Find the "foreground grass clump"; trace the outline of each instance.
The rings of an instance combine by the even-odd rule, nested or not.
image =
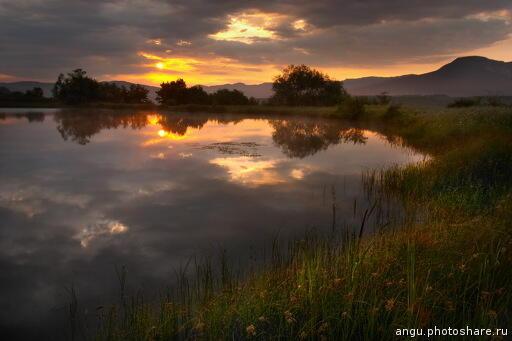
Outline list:
[[[392,141],[429,153],[431,157],[419,164],[367,174],[364,180],[375,184],[382,197],[401,199],[409,215],[404,224],[363,239],[332,235],[307,234],[302,240],[290,242],[285,253],[276,245],[271,261],[259,270],[236,277],[223,257],[218,268],[207,262],[196,265],[196,275],[190,280],[183,274],[178,275],[178,285],[157,303],[146,302],[138,295],[102,312],[100,329],[96,337],[101,340],[219,339],[330,339],[343,340],[366,339],[393,339],[398,328],[466,328],[505,328],[509,325],[512,303],[512,230],[509,225],[512,218],[512,137],[512,113],[497,109],[468,112],[454,109],[443,113],[414,113],[404,109],[368,108],[358,119],[357,124],[378,130]]]

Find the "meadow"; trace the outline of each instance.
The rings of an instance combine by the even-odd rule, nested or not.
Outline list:
[[[240,269],[223,253],[216,259],[198,259],[176,270],[176,283],[156,299],[149,299],[146,293],[128,293],[126,289],[127,272],[121,268],[118,272],[120,290],[117,304],[98,307],[99,328],[92,338],[100,340],[233,339],[329,339],[344,340],[367,339],[397,339],[397,329],[442,328],[505,328],[510,324],[512,276],[512,232],[510,228],[512,213],[512,109],[495,107],[457,108],[428,110],[374,105],[356,111],[339,108],[320,108],[311,114],[348,120],[356,126],[378,131],[392,143],[407,146],[431,156],[418,164],[366,172],[362,177],[369,194],[381,201],[396,200],[404,207],[405,218],[383,227],[376,234],[364,235],[364,217],[358,234],[332,233],[325,235],[311,231],[298,240],[284,241],[276,239],[269,255],[261,266]],[[77,329],[76,301],[72,300],[70,307],[71,329]],[[306,114],[307,109],[288,109],[290,114]]]

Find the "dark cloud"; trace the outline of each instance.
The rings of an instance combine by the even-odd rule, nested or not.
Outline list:
[[[318,66],[352,66],[357,65],[376,66],[413,61],[425,62],[479,48],[507,38],[512,31],[510,20],[511,3],[507,0],[467,0],[462,4],[459,0],[429,1],[416,0],[368,1],[340,1],[330,0],[308,1],[209,1],[205,0],[153,1],[132,0],[116,1],[41,1],[37,0],[11,1],[0,0],[0,73],[21,78],[54,79],[59,72],[82,66],[98,77],[116,74],[134,74],[148,71],[139,65],[144,62],[137,53],[142,50],[159,55],[186,56],[205,59],[211,56],[235,58],[242,63],[283,65],[292,62],[305,62]],[[241,42],[212,40],[208,36],[227,28],[230,16],[257,11],[281,16],[272,28],[278,40],[256,39],[250,46]],[[294,29],[293,22],[301,18],[308,25],[305,31]],[[160,45],[150,43],[150,39],[160,39]],[[482,13],[493,14],[502,11],[500,15],[481,16]],[[177,44],[178,41],[188,41],[192,44]]]

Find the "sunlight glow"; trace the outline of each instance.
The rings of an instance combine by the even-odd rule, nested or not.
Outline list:
[[[229,22],[225,30],[209,35],[208,37],[215,40],[235,41],[247,44],[251,44],[256,41],[264,39],[269,40],[277,40],[279,39],[274,30],[275,25],[283,16],[278,14],[257,12],[250,13],[241,13],[243,14],[229,16]]]
[[[150,61],[156,61],[153,63],[145,65],[146,67],[156,68],[160,70],[171,70],[176,72],[180,72],[191,71],[195,70],[195,66],[198,62],[196,59],[183,57],[177,57],[173,58],[165,57],[161,57],[157,55],[152,54],[143,52],[139,52],[139,55]]]

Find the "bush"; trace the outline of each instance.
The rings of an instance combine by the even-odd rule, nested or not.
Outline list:
[[[346,118],[355,120],[361,118],[365,114],[365,110],[364,101],[356,97],[348,97],[339,105],[337,112]]]
[[[460,98],[447,105],[448,108],[460,108],[476,106],[480,105],[482,99],[478,98]]]
[[[386,110],[383,116],[383,119],[386,120],[392,120],[397,118],[401,116],[402,114],[400,105],[390,105]]]

